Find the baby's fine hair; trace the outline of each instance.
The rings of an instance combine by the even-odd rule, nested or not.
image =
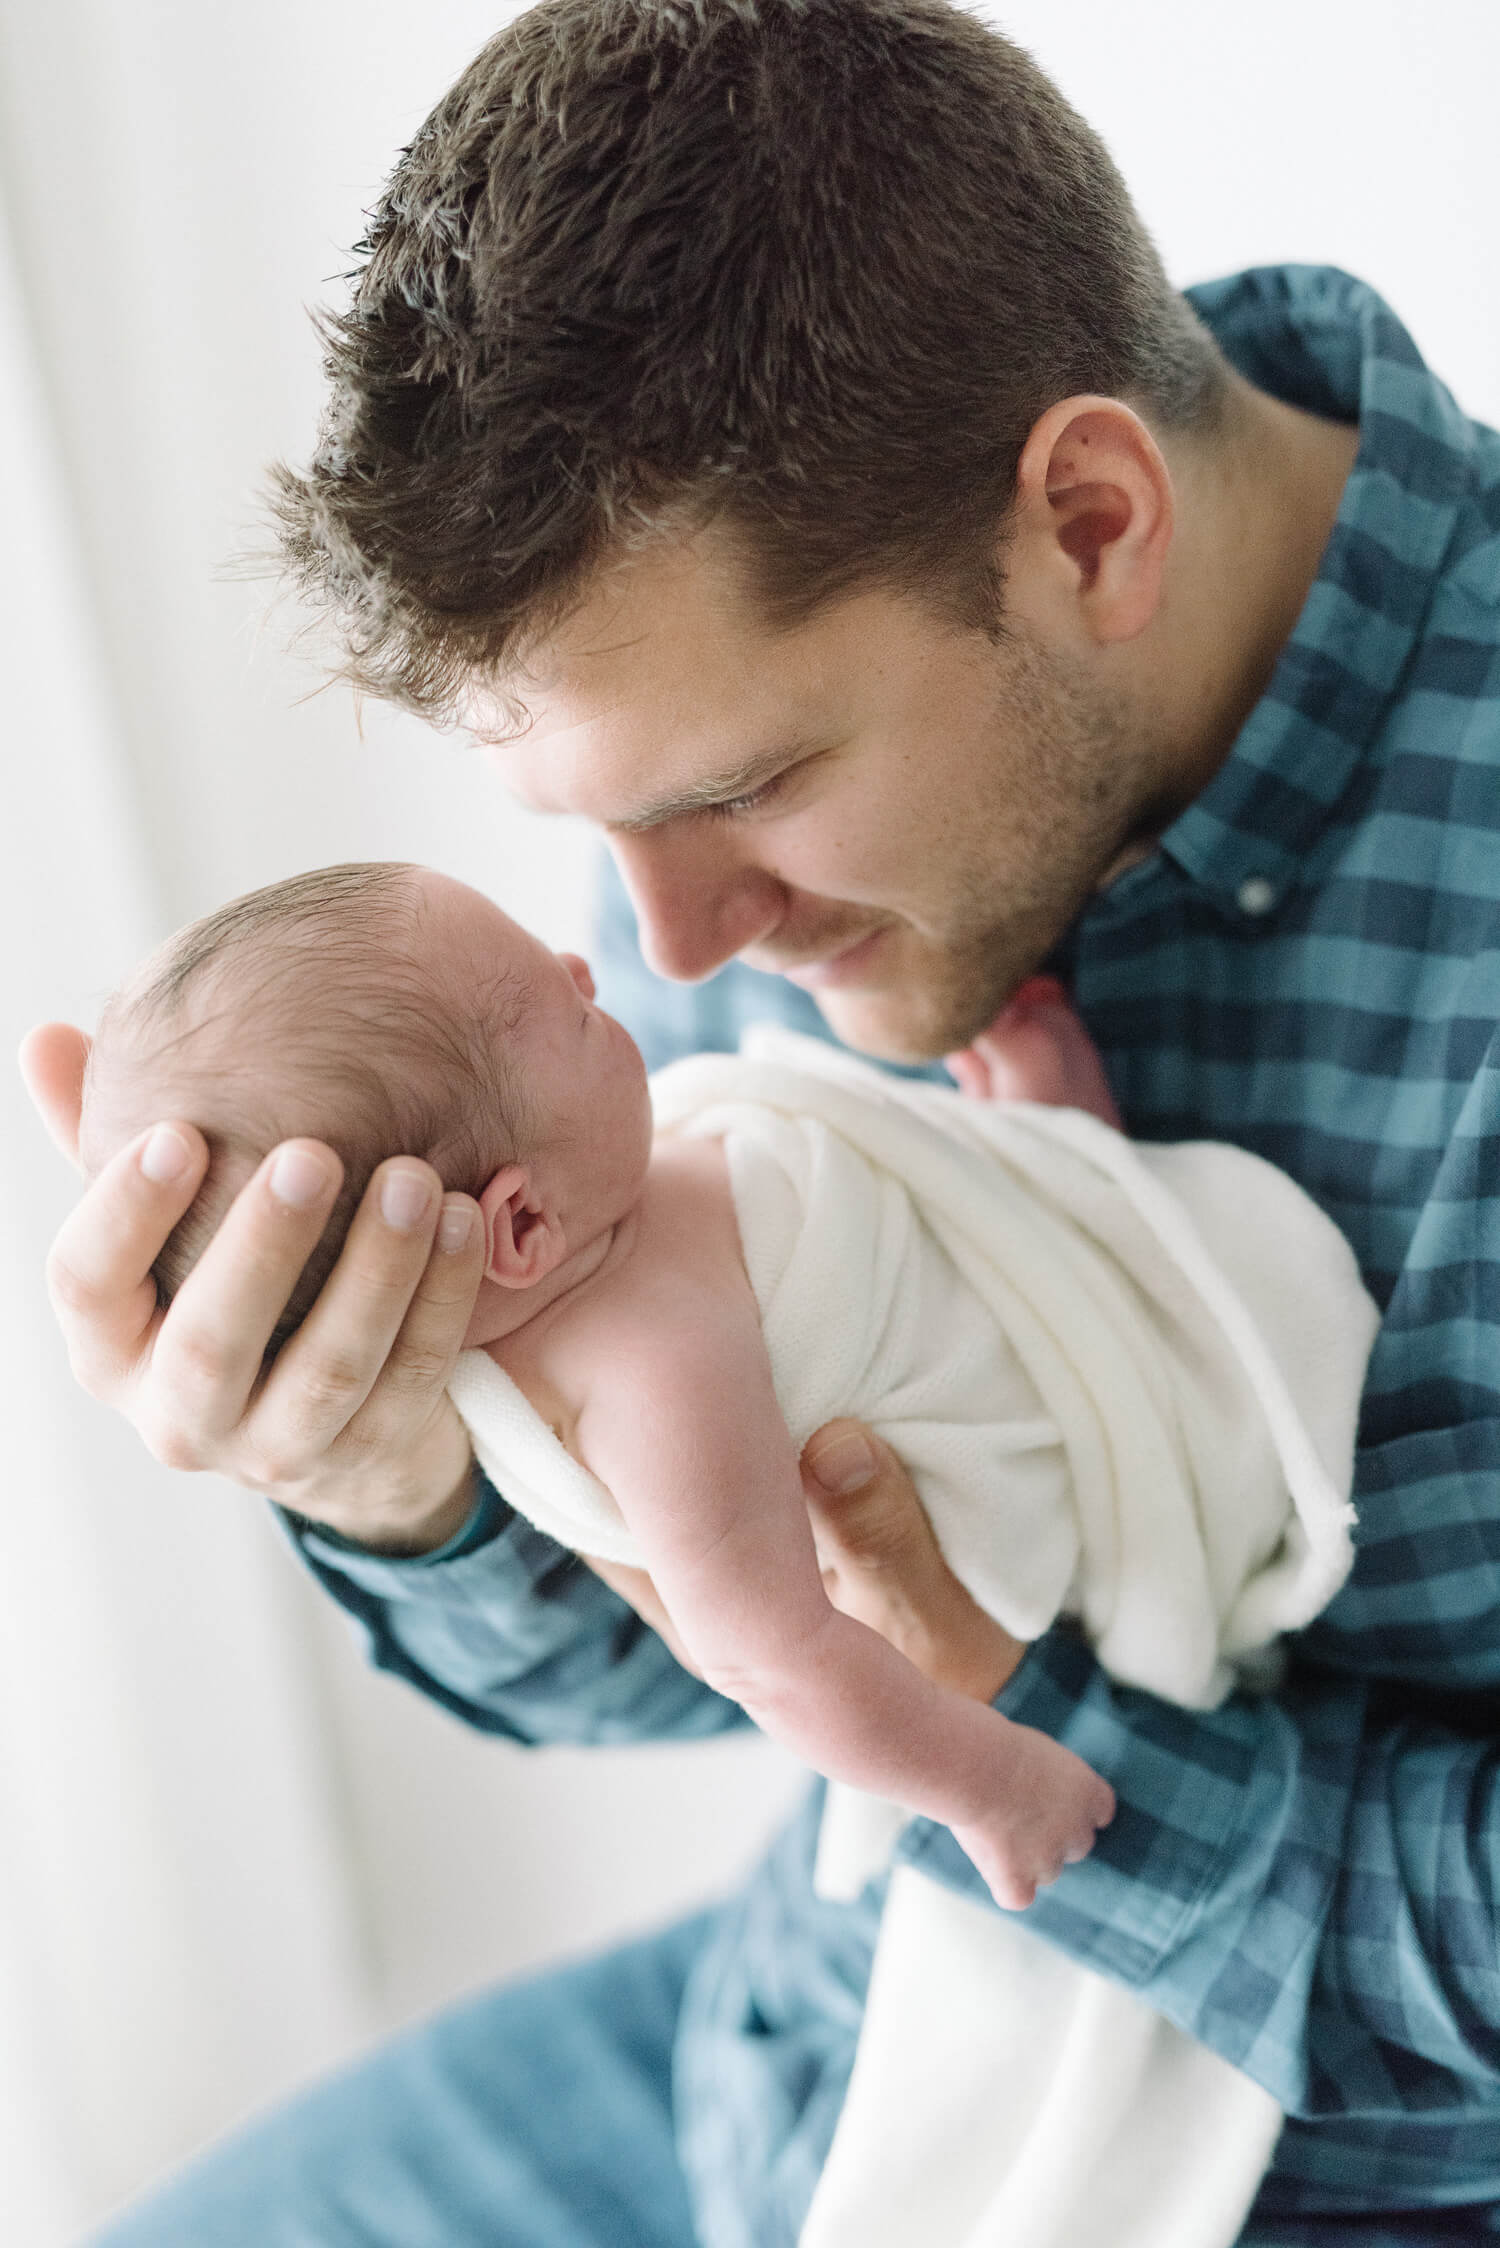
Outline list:
[[[172,1115],[196,1124],[211,1149],[205,1180],[153,1266],[160,1300],[170,1301],[219,1227],[236,1195],[272,1148],[287,1138],[314,1137],[335,1149],[345,1169],[340,1192],[267,1348],[272,1357],[303,1320],[336,1261],[359,1203],[378,1164],[398,1153],[420,1157],[437,1169],[446,1190],[476,1194],[523,1144],[521,1100],[506,1067],[505,1048],[526,1003],[520,979],[493,974],[461,998],[424,955],[422,895],[412,866],[379,862],[347,864],[305,873],[243,896],[174,935],[105,1006],[89,1062],[80,1131],[80,1156],[90,1176],[147,1124]]]

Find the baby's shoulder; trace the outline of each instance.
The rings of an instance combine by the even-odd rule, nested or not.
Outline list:
[[[718,1139],[665,1134],[657,1137],[637,1215],[636,1233],[631,1252],[611,1278],[621,1301],[633,1309],[649,1306],[659,1318],[667,1304],[702,1303],[725,1295],[734,1296],[747,1285],[726,1151]]]

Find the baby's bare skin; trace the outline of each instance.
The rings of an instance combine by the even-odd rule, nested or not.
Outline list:
[[[424,1004],[455,1029],[433,1084],[453,1115],[428,1124],[435,1145],[469,1127],[475,1100],[499,1100],[489,1076],[450,1067],[449,1054],[493,1045],[521,1099],[485,1162],[498,1165],[476,1193],[484,1264],[465,1339],[504,1367],[571,1451],[613,1494],[681,1646],[697,1671],[819,1770],[951,1826],[1003,1905],[1021,1907],[1069,1861],[1084,1856],[1114,1807],[1110,1788],[1065,1748],[1000,1716],[958,1682],[938,1683],[867,1624],[833,1604],[815,1545],[797,1452],[777,1402],[759,1314],[742,1256],[726,1158],[717,1142],[654,1135],[642,1055],[620,1024],[598,1007],[586,963],[550,950],[479,894],[424,869],[400,869],[409,908],[393,925],[404,951],[385,961],[376,924],[362,928],[362,990],[395,988],[420,958]],[[200,1026],[178,1024],[168,1048],[184,1101],[212,1084],[242,983],[250,1006],[266,975],[253,949],[218,956],[213,1001]],[[111,1030],[117,1131],[135,1098],[156,1107],[149,1035],[133,1080],[128,1011]],[[974,1091],[1014,1045],[1023,1078],[1041,1049],[1015,1007],[976,1046]],[[321,1099],[338,1100],[308,1063],[311,1079],[285,1091],[315,1120]],[[412,1065],[400,1040],[384,1055],[371,1028],[360,1059],[397,1073]],[[1063,1005],[1067,1075],[1093,1052]],[[240,1197],[181,1290],[190,1296],[220,1241],[239,1223]],[[296,992],[304,1029],[324,1002],[317,979]],[[318,1317],[317,1306],[286,1347],[295,1352]],[[354,1015],[362,1025],[381,1019],[362,997]]]
[[[791,1438],[777,1403],[757,1305],[743,1264],[725,1153],[717,1142],[661,1137],[654,1143],[642,1196],[589,1277],[488,1349],[580,1462],[606,1484],[647,1557],[650,1574],[689,1656],[706,1679],[818,1770],[950,1825],[1002,1905],[1017,1909],[1087,1850],[1114,1810],[1111,1789],[1066,1748],[924,1678],[876,1633],[835,1609],[824,1588]]]

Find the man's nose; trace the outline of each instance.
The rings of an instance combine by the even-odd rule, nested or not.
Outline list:
[[[656,973],[675,981],[698,982],[770,933],[783,917],[787,898],[782,884],[763,869],[736,864],[687,841],[679,842],[662,829],[645,835],[611,835],[609,845],[635,908],[643,954]]]

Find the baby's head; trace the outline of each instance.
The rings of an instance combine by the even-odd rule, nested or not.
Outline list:
[[[106,1005],[88,1064],[79,1153],[90,1176],[149,1124],[171,1116],[195,1123],[209,1144],[210,1166],[193,1204],[169,1238],[154,1269],[161,1298],[169,1301],[268,1152],[287,1138],[312,1137],[333,1146],[345,1168],[338,1200],[271,1340],[274,1352],[299,1325],[336,1261],[351,1219],[375,1169],[391,1155],[416,1155],[434,1166],[446,1189],[478,1197],[490,1230],[490,1277],[502,1286],[527,1286],[617,1220],[638,1195],[651,1137],[644,1068],[629,1036],[595,1005],[585,964],[552,952],[478,893],[424,868],[379,862],[321,869],[249,894],[175,935]]]

